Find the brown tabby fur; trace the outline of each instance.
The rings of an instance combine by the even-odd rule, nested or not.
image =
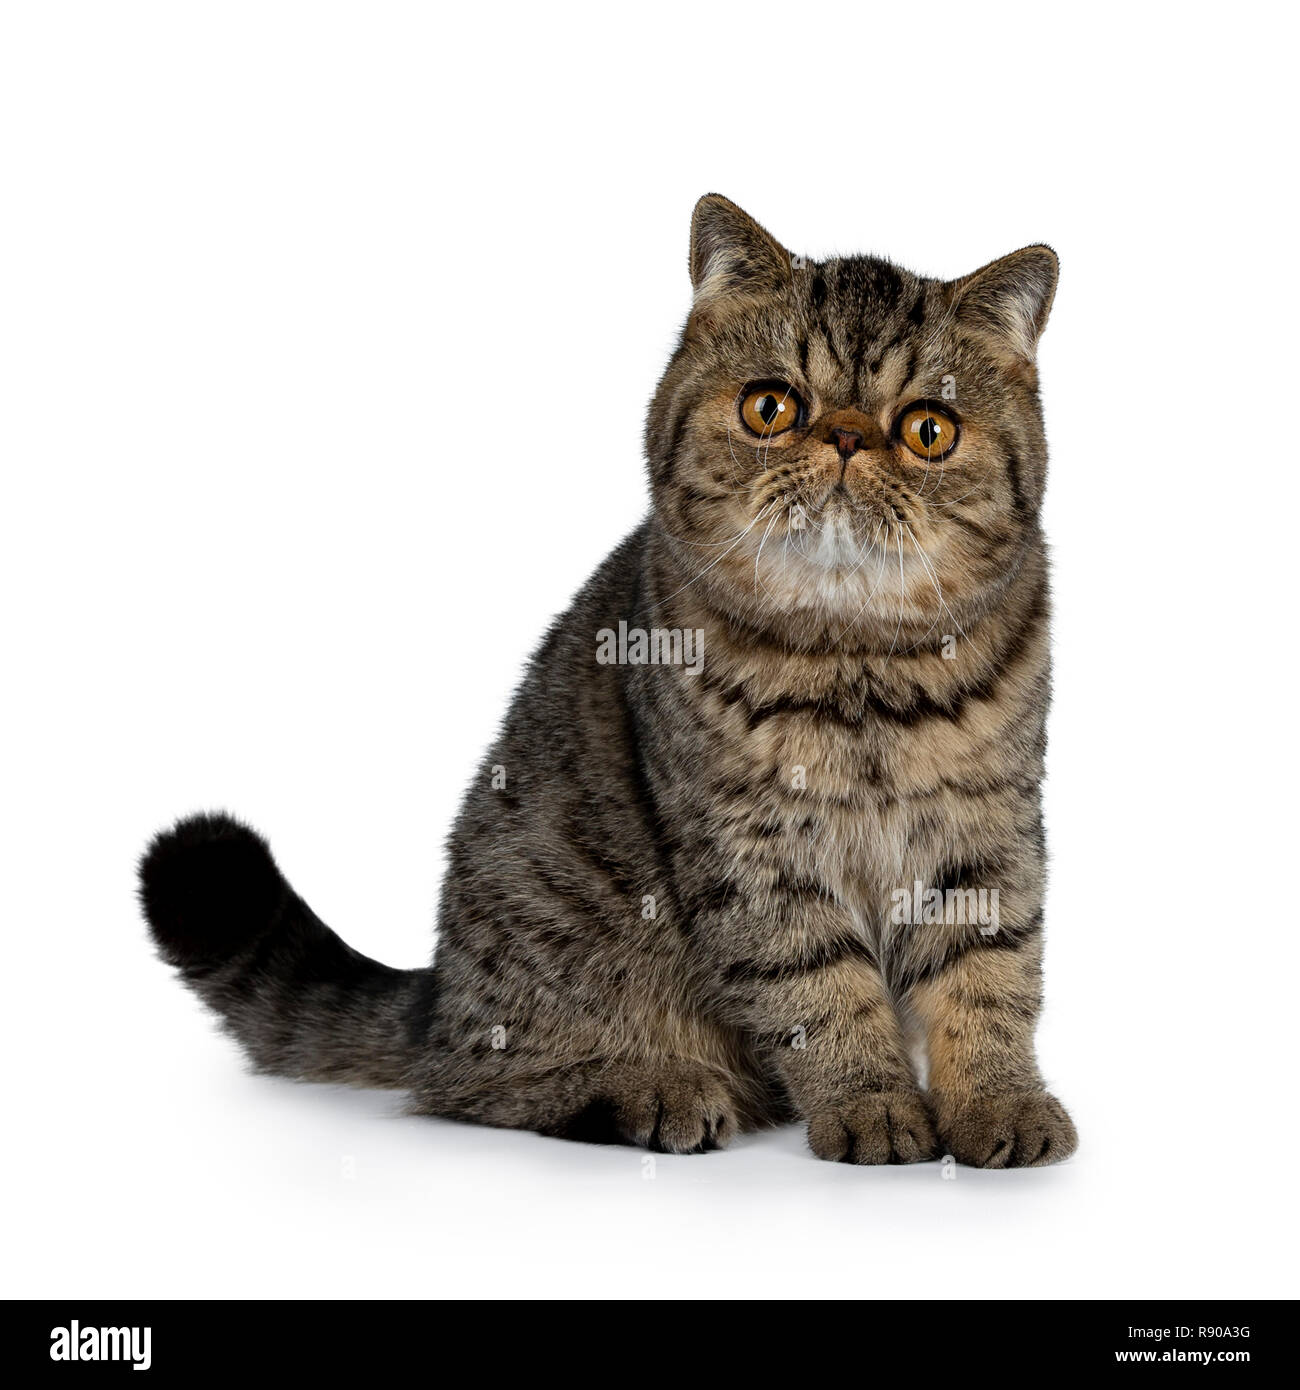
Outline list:
[[[1049,684],[1047,571],[1038,517],[1047,465],[1033,355],[1056,286],[1056,257],[1031,246],[954,283],[919,278],[875,257],[799,262],[728,200],[710,194],[696,208],[692,229],[693,313],[650,407],[646,440],[653,513],[605,562],[544,640],[452,832],[435,965],[424,971],[391,971],[349,951],[286,886],[258,838],[225,817],[199,817],[158,838],[143,866],[143,899],[162,953],[221,1015],[260,1067],[296,1076],[407,1088],[416,1111],[576,1138],[623,1140],[677,1153],[716,1147],[738,1132],[799,1116],[817,1156],[860,1163],[913,1162],[948,1152],[964,1163],[997,1167],[1051,1163],[1074,1150],[1074,1126],[1042,1085],[1032,1045],[1039,1005],[1044,856],[1039,796]],[[891,922],[894,893],[915,884],[1000,892],[998,925]],[[703,666],[598,664],[598,632],[628,627],[703,631]],[[891,432],[899,410],[918,399],[945,406],[961,421],[958,448],[940,464],[914,457]],[[788,382],[807,405],[806,421],[765,441],[745,432],[736,408],[747,382]],[[855,430],[862,446],[844,459],[829,430]]]

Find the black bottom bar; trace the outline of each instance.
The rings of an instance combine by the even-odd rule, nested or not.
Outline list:
[[[721,1318],[718,1345],[742,1372],[752,1356],[772,1371],[784,1360],[776,1341],[808,1372],[847,1356],[867,1374],[896,1363],[901,1353],[928,1377],[947,1369],[1044,1372],[1045,1349],[1055,1366],[1083,1372],[1107,1367],[1138,1377],[1148,1367],[1180,1367],[1231,1375],[1245,1368],[1283,1367],[1292,1361],[1294,1301],[885,1301],[870,1303],[850,1322],[823,1323],[798,1311],[778,1338],[772,1316],[758,1303],[750,1334],[745,1303],[713,1315],[705,1303],[681,1323],[647,1312],[644,1304],[605,1302],[596,1320],[584,1306],[567,1315],[561,1301],[548,1305],[544,1323],[528,1332],[533,1320],[507,1307],[498,1332],[481,1316],[462,1317],[458,1306],[410,1302],[68,1301],[12,1301],[5,1306],[7,1369],[89,1379],[119,1373],[168,1377],[316,1370],[335,1379],[415,1370],[436,1380],[451,1374],[455,1364],[473,1368],[476,1381],[518,1367],[553,1379],[557,1365],[575,1364],[563,1345],[593,1350],[592,1339],[630,1354],[624,1364],[663,1374],[683,1353],[682,1333],[707,1346],[709,1316]]]

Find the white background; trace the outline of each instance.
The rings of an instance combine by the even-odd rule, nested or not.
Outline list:
[[[1296,504],[1293,85],[1283,7],[712,5],[620,7],[225,3],[6,5],[0,25],[3,710],[4,1287],[14,1295],[1295,1296],[1293,582]],[[1035,239],[1057,247],[1064,275],[1040,359],[1053,467],[1046,517],[1055,562],[1057,679],[1047,800],[1053,853],[1042,1064],[1082,1131],[1077,1158],[1052,1171],[863,1170],[814,1161],[797,1129],[746,1138],[725,1155],[661,1159],[647,1180],[641,1154],[401,1117],[397,1097],[249,1078],[232,1046],[151,956],[133,900],[135,860],[153,829],[194,808],[228,807],[264,830],[299,891],[359,949],[397,965],[427,960],[444,837],[467,779],[544,624],[645,509],[640,440],[646,402],[687,309],[686,239],[693,200],[712,189],[737,199],[796,252],[883,252],[924,273],[953,277]]]

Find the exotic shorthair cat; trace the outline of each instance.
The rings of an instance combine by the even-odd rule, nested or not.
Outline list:
[[[795,258],[732,202],[711,194],[696,205],[691,231],[692,312],[650,406],[646,438],[652,514],[610,555],[541,643],[451,834],[435,963],[421,970],[390,969],[352,950],[292,891],[260,837],[223,814],[191,817],[154,840],[141,865],[141,899],[160,953],[222,1020],[260,1070],[294,1078],[406,1089],[414,1112],[681,1154],[709,1150],[750,1129],[801,1118],[816,1156],[859,1164],[910,1163],[946,1154],[984,1168],[1048,1164],[1073,1152],[1076,1130],[1039,1075],[1032,1041],[1040,1005],[1045,849],[1039,797],[1049,692],[1048,575],[1039,515],[1047,462],[1034,359],[1058,278],[1054,252],[1031,245],[954,282],[919,278],[877,257]]]

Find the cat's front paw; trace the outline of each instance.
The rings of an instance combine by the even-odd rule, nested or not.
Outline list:
[[[876,1165],[921,1162],[934,1158],[937,1152],[935,1132],[924,1099],[917,1091],[861,1092],[810,1113],[807,1132],[809,1145],[819,1158],[848,1163]]]
[[[964,1165],[987,1168],[1041,1166],[1061,1161],[1074,1152],[1078,1137],[1073,1123],[1061,1103],[1046,1092],[1021,1093],[1017,1092],[962,1099],[935,1097],[940,1140],[946,1152]]]

